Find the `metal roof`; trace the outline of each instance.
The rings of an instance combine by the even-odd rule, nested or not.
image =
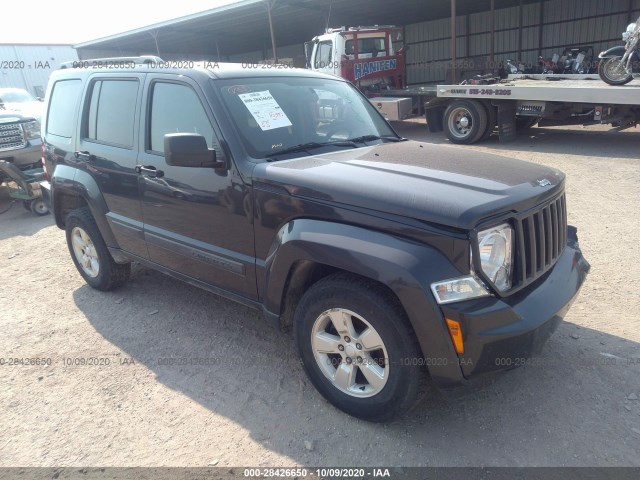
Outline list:
[[[270,48],[270,34],[265,0],[243,0],[235,3],[198,13],[75,45],[77,49],[93,49],[156,54],[156,39],[158,43],[160,56],[167,53],[182,53],[210,55],[218,49],[222,57]],[[403,25],[450,16],[451,0],[276,0],[272,14],[277,46],[300,44],[316,35],[323,33],[326,27],[389,24]],[[490,10],[490,0],[458,0],[458,15]],[[518,5],[520,0],[496,0],[496,9]],[[538,0],[524,0],[524,3],[532,3]]]

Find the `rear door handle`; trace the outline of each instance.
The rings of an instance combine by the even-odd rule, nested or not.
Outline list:
[[[82,161],[92,162],[95,161],[95,156],[91,154],[87,151],[75,151],[74,154],[75,158]]]
[[[160,170],[153,166],[148,166],[136,165],[135,170],[138,174],[142,174],[151,178],[162,178],[164,175],[164,171]]]

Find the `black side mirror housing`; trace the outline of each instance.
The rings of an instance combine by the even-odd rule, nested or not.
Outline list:
[[[226,167],[226,161],[216,159],[216,150],[208,148],[206,140],[202,135],[191,133],[172,133],[164,135],[164,148],[165,160],[168,165],[184,167],[201,167],[218,169]]]

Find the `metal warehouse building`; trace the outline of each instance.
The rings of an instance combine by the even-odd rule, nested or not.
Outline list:
[[[37,97],[44,97],[46,87],[50,73],[59,67],[60,63],[68,61],[73,61],[78,59],[77,53],[71,45],[48,45],[26,44],[0,44],[0,87],[8,87],[23,88]]]
[[[76,45],[80,59],[148,54],[157,55],[166,60],[191,60],[200,59],[237,62],[255,62],[274,58],[272,45],[276,45],[277,58],[297,59],[303,55],[303,44],[329,27],[387,24],[404,25],[404,43],[408,47],[406,72],[408,84],[456,81],[468,75],[495,70],[496,65],[507,59],[535,65],[539,56],[549,57],[571,46],[592,46],[596,55],[602,50],[621,43],[621,32],[640,15],[640,0],[394,0],[246,0],[230,5],[108,37]]]

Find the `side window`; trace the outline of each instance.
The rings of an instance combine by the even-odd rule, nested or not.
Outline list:
[[[157,82],[153,86],[152,93],[149,131],[150,135],[150,150],[158,152],[164,152],[164,135],[170,133],[196,133],[204,136],[209,147],[216,149],[216,154],[223,155],[219,145],[215,138],[213,129],[202,104],[196,92],[189,86],[181,84]]]
[[[316,56],[315,61],[315,69],[323,68],[331,67],[333,45],[332,41],[323,41],[318,44]]]
[[[46,131],[50,134],[63,137],[70,138],[73,136],[74,126],[74,118],[78,105],[82,84],[81,80],[77,79],[75,80],[63,80],[56,82],[53,87],[48,110]]]
[[[135,109],[139,84],[137,80],[99,80],[94,83],[92,87],[86,128],[85,133],[87,139],[109,144],[127,147],[133,147]]]

